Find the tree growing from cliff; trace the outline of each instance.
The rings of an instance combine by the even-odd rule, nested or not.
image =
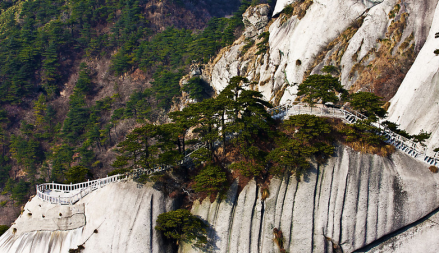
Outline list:
[[[381,97],[369,92],[356,92],[358,93],[351,94],[349,99],[352,109],[356,110],[368,117],[370,120],[375,121],[380,117],[384,117],[386,114],[386,110],[382,108],[384,104]]]
[[[339,101],[339,98],[335,92],[342,93],[342,95],[346,94],[346,90],[344,90],[341,84],[338,79],[329,75],[310,75],[303,83],[299,85],[297,96],[305,96],[304,101],[310,105],[315,105],[320,99],[323,104],[330,102],[335,103]]]
[[[201,246],[207,244],[207,237],[206,237],[208,225],[204,221],[197,217],[191,214],[189,210],[183,209],[179,209],[177,210],[168,212],[160,214],[157,219],[155,229],[162,232],[165,237],[174,241],[178,246],[182,242],[190,243],[194,242],[195,246]]]
[[[223,190],[226,185],[227,181],[226,174],[219,166],[213,164],[209,164],[204,168],[201,171],[195,178],[196,183],[194,189],[195,191],[200,192],[214,193]]]
[[[189,79],[187,83],[184,85],[182,90],[188,93],[191,99],[201,100],[202,99],[206,96],[206,92],[205,90],[207,86],[209,86],[204,80],[198,77],[194,77],[194,78]]]
[[[16,183],[12,189],[12,193],[11,198],[16,201],[20,203],[23,203],[26,197],[29,193],[29,189],[30,183],[26,182],[22,179],[17,183],[17,185]]]
[[[139,167],[145,168],[149,168],[151,165],[151,155],[152,151],[150,145],[150,141],[152,137],[156,134],[157,127],[153,125],[148,124],[142,127],[134,129],[133,132],[127,135],[124,141],[119,142],[117,151],[121,154],[116,157],[116,161],[112,165],[113,167],[118,168],[127,168],[131,169]]]
[[[330,133],[331,129],[330,125],[322,118],[312,115],[302,114],[304,115],[296,115],[285,121],[281,126],[282,131],[281,136],[277,139],[278,146],[268,154],[267,159],[269,161],[276,167],[289,171],[294,172],[297,178],[298,178],[310,168],[309,158],[315,155],[320,163],[325,160],[333,154],[334,148],[331,143]]]

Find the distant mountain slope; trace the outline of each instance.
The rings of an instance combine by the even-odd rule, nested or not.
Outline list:
[[[99,0],[51,1],[47,0],[17,1],[8,0],[0,2],[0,189],[6,195],[0,196],[0,210],[4,215],[0,216],[0,224],[10,224],[19,211],[19,205],[27,199],[37,182],[50,181],[64,182],[66,172],[72,167],[78,165],[86,167],[89,171],[88,178],[103,176],[113,169],[110,165],[115,158],[113,149],[132,128],[145,122],[166,122],[165,113],[172,106],[174,96],[181,95],[179,80],[187,72],[192,61],[206,61],[222,47],[233,41],[241,26],[241,13],[250,3],[242,3],[237,0],[220,1],[216,0],[183,1],[179,0]]]

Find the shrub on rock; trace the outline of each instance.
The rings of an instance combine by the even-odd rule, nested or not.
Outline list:
[[[207,243],[207,236],[206,238],[208,224],[206,226],[205,222],[196,216],[192,215],[189,210],[183,209],[179,209],[177,210],[168,212],[160,214],[157,219],[157,225],[155,229],[162,232],[165,237],[175,241],[177,245],[182,241],[187,243],[194,242],[196,246],[201,246]]]

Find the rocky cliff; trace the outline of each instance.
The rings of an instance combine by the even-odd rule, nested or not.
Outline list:
[[[233,45],[222,50],[216,59],[203,68],[203,76],[219,93],[234,75],[244,75],[253,82],[251,88],[261,91],[267,99],[277,104],[295,100],[297,87],[308,74],[321,73],[324,66],[334,65],[333,75],[339,76],[344,86],[354,91],[362,90],[375,92],[390,101],[389,119],[396,122],[412,134],[422,129],[433,132],[427,143],[429,152],[439,145],[437,84],[438,80],[439,58],[433,53],[438,47],[436,35],[439,30],[439,9],[437,0],[319,0],[311,1],[279,0],[275,7],[273,19],[269,20],[267,5],[252,6],[244,16],[247,31]],[[193,205],[192,212],[210,222],[210,252],[280,252],[274,241],[273,228],[283,231],[285,249],[290,252],[412,252],[437,252],[439,248],[433,236],[437,231],[437,214],[428,215],[439,207],[439,176],[430,172],[426,165],[399,152],[388,158],[357,153],[345,147],[338,147],[336,155],[323,165],[314,164],[313,169],[299,181],[294,177],[272,178],[268,198],[262,201],[259,187],[252,180],[240,193],[236,184],[231,187],[225,200],[212,202],[206,199]],[[92,193],[72,207],[51,205],[35,198],[27,204],[22,214],[9,231],[0,238],[0,252],[65,252],[80,245],[85,247],[83,252],[170,252],[170,248],[154,230],[155,220],[159,213],[173,209],[173,202],[160,193],[147,186],[140,188],[133,182],[122,182],[107,186]],[[198,252],[190,245],[181,245],[180,252]],[[258,35],[269,32],[268,42]],[[289,4],[294,8],[288,12],[281,12]],[[269,46],[266,50],[261,51],[257,44]]]
[[[436,35],[439,31],[439,6],[436,10],[431,29],[428,35],[427,40],[395,96],[391,100],[391,105],[389,109],[390,120],[399,124],[410,133],[417,133],[421,130],[432,132],[428,145],[429,151],[435,148],[439,147],[439,119],[438,115],[439,109],[439,76],[438,72],[439,68],[439,56],[433,52],[439,48],[439,39]]]
[[[163,194],[147,186],[139,188],[137,184],[131,181],[111,184],[95,191],[72,206],[53,205],[36,197],[26,204],[24,211],[12,226],[0,239],[0,252],[7,253],[67,252],[71,249],[77,249],[79,244],[84,247],[83,253],[92,252],[167,252],[171,250],[154,230],[156,218],[161,213],[173,209],[173,202],[165,198]]]
[[[227,199],[211,203],[207,199],[193,206],[191,211],[212,223],[211,238],[215,238],[213,246],[214,252],[280,252],[274,241],[273,228],[281,229],[285,238],[284,247],[288,252],[352,252],[398,229],[414,222],[433,211],[439,205],[438,190],[439,177],[431,173],[426,166],[401,153],[397,152],[389,159],[377,156],[359,154],[347,148],[339,147],[335,157],[330,159],[326,165],[316,166],[299,182],[293,177],[272,180],[269,188],[270,196],[262,202],[260,190],[254,182],[250,182],[239,195],[236,186],[230,188]],[[198,252],[186,245],[181,252]]]
[[[273,228],[282,230],[285,239],[284,248],[291,252],[344,252],[352,252],[372,243],[378,239],[399,229],[413,223],[427,215],[439,206],[439,176],[431,173],[425,165],[402,153],[397,152],[389,158],[357,153],[346,147],[338,147],[335,156],[323,165],[314,164],[313,169],[298,182],[295,177],[273,178],[269,188],[269,197],[262,201],[259,187],[252,180],[239,194],[237,184],[232,185],[225,200],[212,202],[208,198],[200,202],[196,201],[192,208],[193,213],[202,217],[210,223],[210,252],[280,252],[273,240]],[[140,188],[133,182],[119,182],[95,191],[73,206],[62,206],[52,205],[35,198],[26,205],[24,212],[8,232],[0,238],[0,252],[65,252],[80,245],[84,246],[83,252],[166,252],[170,250],[154,229],[156,216],[162,212],[172,209],[172,202],[160,193],[147,186]],[[190,245],[182,245],[179,252],[199,252]],[[371,252],[389,252],[376,250]]]
[[[239,75],[245,76],[253,82],[251,88],[261,91],[267,99],[277,104],[295,100],[298,86],[308,75],[322,73],[323,66],[333,66],[332,74],[339,77],[343,86],[354,91],[370,91],[391,101],[390,120],[395,121],[412,134],[417,134],[422,129],[433,132],[428,145],[430,151],[439,145],[437,127],[439,119],[436,108],[438,104],[436,95],[437,81],[438,59],[433,52],[437,47],[435,36],[439,29],[433,19],[438,17],[437,8],[438,0],[365,0],[361,1],[347,0],[331,1],[327,0],[305,1],[284,0],[277,2],[274,12],[275,17],[263,28],[254,25],[255,14],[259,16],[259,20],[265,20],[264,12],[252,11],[253,22],[243,22],[254,32],[247,32],[231,46],[223,50],[216,59],[207,66],[204,74],[216,91],[222,91],[232,76]],[[247,35],[269,31],[268,50],[258,54],[258,44],[264,41]],[[283,8],[290,5],[294,11],[282,12]],[[251,19],[244,15],[244,21]],[[419,115],[419,111],[426,112]]]

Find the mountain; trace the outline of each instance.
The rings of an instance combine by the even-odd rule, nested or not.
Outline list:
[[[1,139],[0,172],[0,188],[3,194],[0,198],[0,224],[9,224],[18,216],[21,206],[32,193],[35,184],[48,181],[63,182],[68,169],[77,165],[84,166],[89,169],[88,179],[103,177],[112,170],[111,165],[115,158],[113,150],[129,131],[146,122],[166,122],[165,112],[172,105],[172,98],[180,94],[179,80],[188,69],[192,60],[203,61],[227,43],[224,38],[234,41],[234,28],[240,26],[242,12],[250,3],[244,3],[242,9],[240,1],[136,1],[132,0],[98,1],[15,1],[2,1],[0,8],[0,68]],[[233,18],[224,18],[225,14]]]
[[[39,104],[57,106],[57,130],[49,130],[57,137],[36,137],[45,152],[54,150],[52,154],[32,161],[17,155],[18,146],[13,141],[2,147],[9,176],[14,181],[10,196],[18,198],[12,189],[53,179],[63,183],[69,174],[63,174],[78,165],[87,167],[94,176],[83,176],[91,179],[105,176],[112,169],[110,165],[120,153],[112,151],[137,127],[147,124],[165,125],[171,121],[165,114],[168,110],[192,110],[202,114],[200,121],[208,127],[214,102],[206,98],[212,95],[218,99],[240,75],[248,80],[246,89],[261,92],[262,98],[274,105],[300,103],[304,98],[296,95],[300,84],[313,74],[328,74],[339,80],[343,87],[351,92],[370,92],[382,97],[388,120],[397,124],[400,132],[412,137],[419,133],[431,133],[422,144],[412,142],[424,149],[428,157],[436,157],[434,149],[439,148],[436,88],[439,59],[436,53],[439,9],[437,0],[346,0],[279,0],[274,4],[245,3],[240,8],[238,25],[236,13],[233,17],[207,20],[212,16],[224,14],[237,8],[233,1],[218,9],[221,4],[204,1],[174,1],[165,9],[179,21],[157,18],[156,30],[147,37],[139,37],[134,44],[125,39],[108,56],[86,58],[86,48],[81,55],[72,54],[67,60],[74,70],[63,75],[68,84],[51,99],[43,85],[39,93],[48,97]],[[170,147],[169,156],[181,150],[181,139],[199,138],[206,142],[214,161],[217,156],[224,160],[219,166],[230,184],[227,191],[216,195],[209,192],[194,193],[196,177],[207,165],[191,170],[173,170],[152,184],[140,184],[129,181],[111,184],[95,191],[72,206],[52,205],[35,197],[26,204],[20,217],[0,239],[0,249],[6,252],[31,252],[38,247],[41,251],[62,252],[73,249],[84,252],[108,251],[165,252],[202,252],[188,243],[174,245],[154,229],[159,213],[185,207],[209,224],[208,235],[210,250],[214,252],[400,252],[437,252],[439,247],[434,240],[438,203],[437,175],[428,164],[398,150],[389,156],[357,149],[344,140],[335,141],[333,155],[323,164],[318,156],[308,159],[311,167],[303,174],[268,174],[249,176],[237,175],[241,168],[231,166],[240,162],[235,156],[250,164],[252,174],[261,167],[247,156],[254,147],[224,151],[223,147],[210,139],[215,133],[205,126],[193,131],[184,127],[184,137],[161,134],[156,140],[161,150]],[[38,128],[38,95],[27,95],[23,103],[4,102],[7,121],[3,127],[16,143],[30,143],[35,133],[44,133],[44,128]],[[77,135],[69,137],[70,131],[63,131],[73,110],[72,101],[84,96],[81,108],[90,108],[99,113],[95,122],[91,112]],[[96,142],[91,136],[90,123],[97,124],[100,139]],[[186,10],[198,23],[189,23],[178,13]],[[268,153],[278,148],[267,142],[258,155]],[[80,79],[94,84],[91,90],[80,90]],[[56,174],[57,157],[63,157],[62,173]],[[9,7],[1,14],[13,11],[16,2],[9,2]],[[197,84],[201,85],[201,97],[193,97],[196,90]],[[177,113],[170,118],[188,124]],[[34,78],[39,81],[44,72],[42,68]],[[175,22],[176,28],[167,28],[168,22]],[[48,121],[40,124],[47,129],[51,125]],[[258,142],[263,135],[251,135]],[[233,116],[249,116],[244,111]],[[40,181],[28,180],[34,174]],[[186,32],[182,27],[195,30]],[[47,60],[46,52],[41,58]]]

